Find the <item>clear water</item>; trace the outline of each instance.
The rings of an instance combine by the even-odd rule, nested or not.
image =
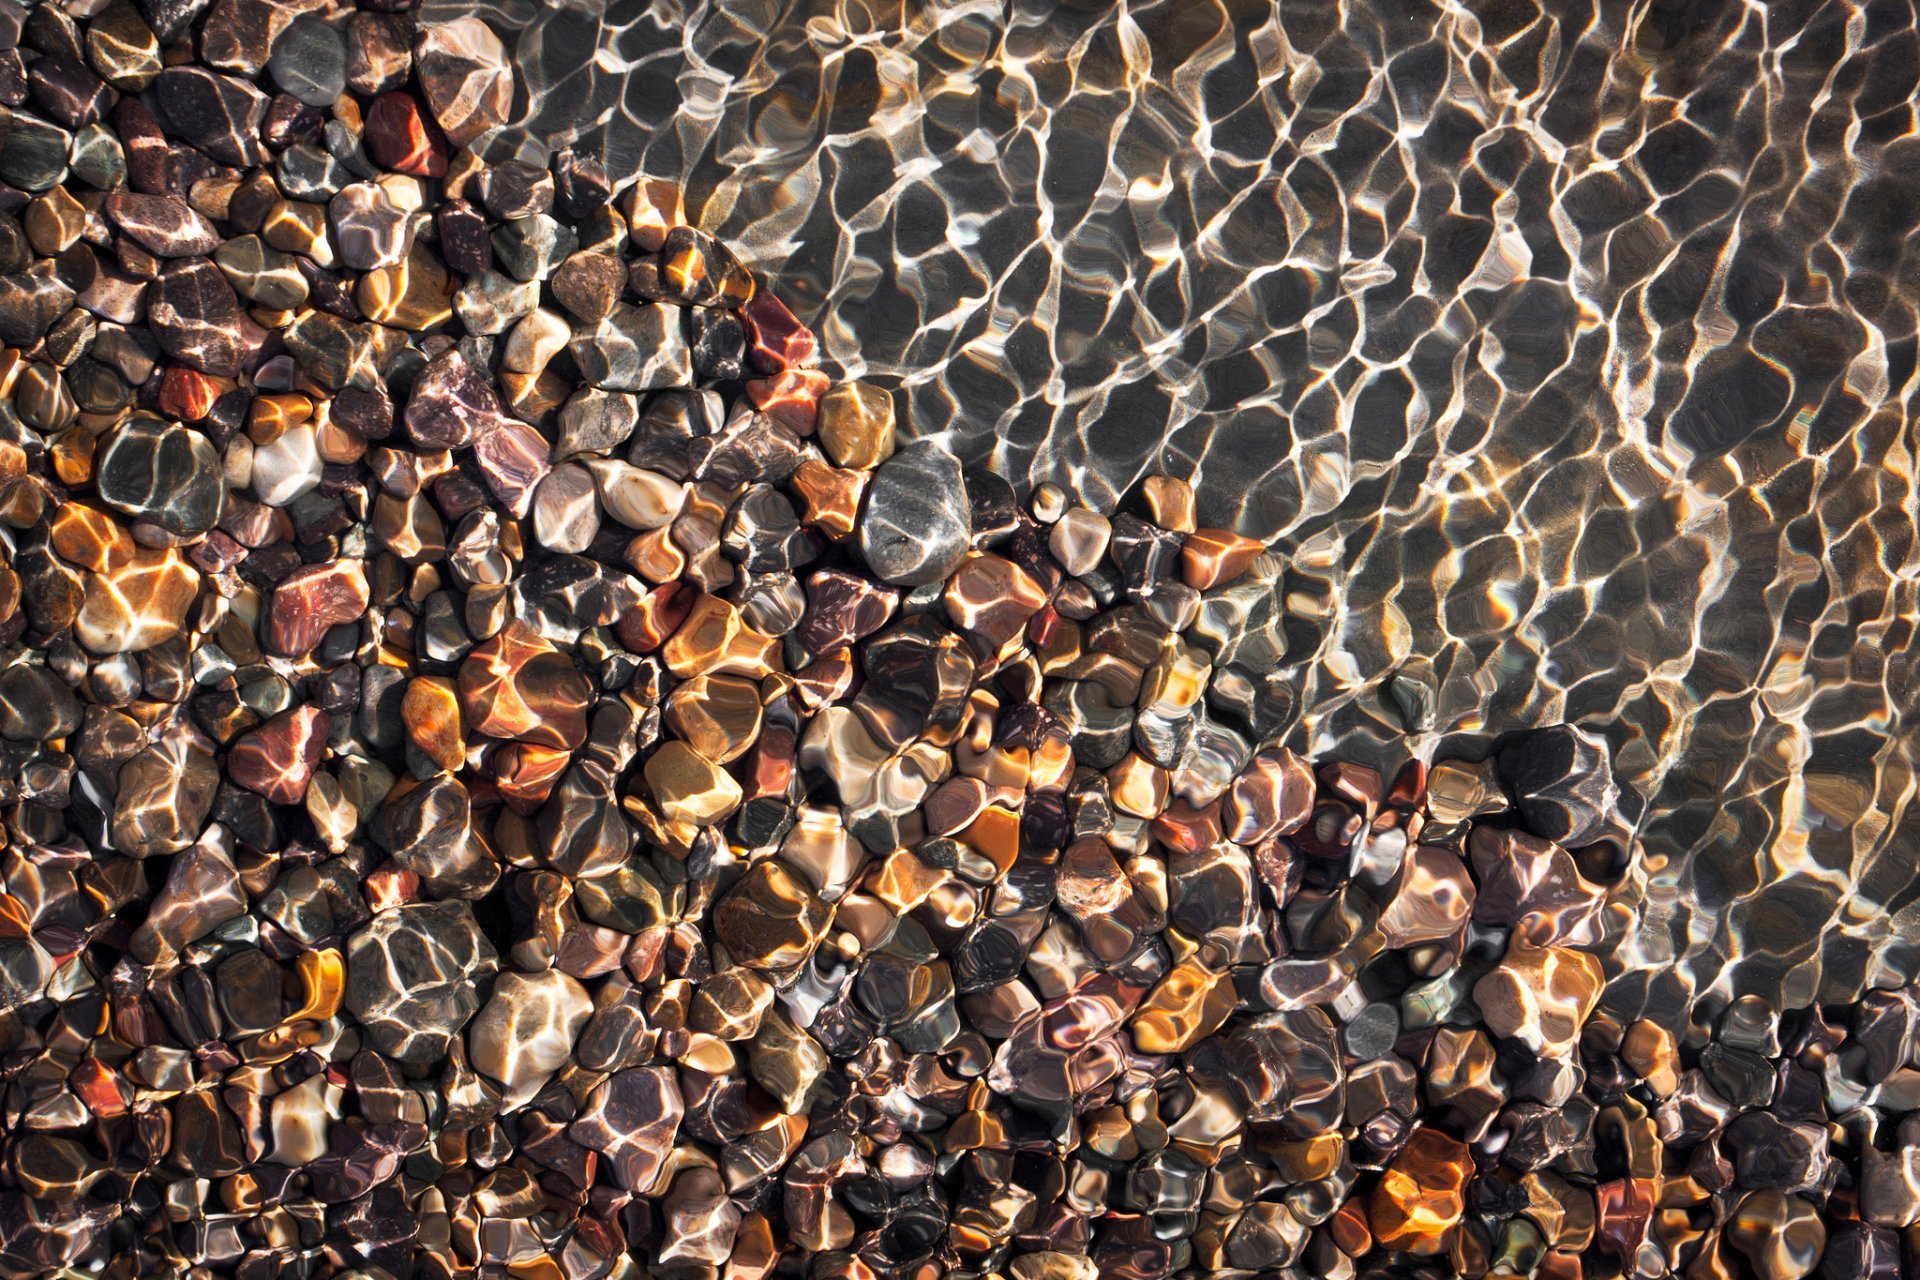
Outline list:
[[[1567,718],[1606,734],[1636,805],[1646,875],[1637,930],[1617,954],[1617,1009],[1702,1017],[1748,991],[1791,1005],[1844,999],[1920,972],[1916,728],[1915,366],[1920,224],[1919,24],[1907,3],[1422,3],[1417,0],[1261,3],[654,3],[481,6],[518,41],[520,126],[500,144],[537,158],[568,141],[604,156],[612,170],[680,180],[697,223],[735,244],[817,330],[838,372],[909,388],[914,428],[1026,482],[1054,481],[1101,505],[1155,470],[1193,479],[1203,520],[1274,538],[1290,561],[1291,665],[1303,696],[1298,741],[1320,754],[1389,758]],[[1383,678],[1409,665],[1432,671],[1441,733],[1407,740],[1383,695]]]

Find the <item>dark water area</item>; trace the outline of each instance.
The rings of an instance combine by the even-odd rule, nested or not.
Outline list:
[[[1301,693],[1296,743],[1316,754],[1383,760],[1479,747],[1499,733],[1569,719],[1608,738],[1645,857],[1637,923],[1616,956],[1615,1009],[1703,1021],[1741,993],[1796,1007],[1904,982],[1920,970],[1915,793],[1915,297],[1920,36],[1908,4],[1172,3],[1138,4],[727,4],[484,9],[515,44],[518,124],[494,145],[537,160],[566,142],[603,157],[612,171],[681,181],[699,225],[737,246],[818,331],[830,370],[905,390],[913,429],[1029,485],[1050,482],[1105,508],[1152,471],[1191,479],[1203,521],[1275,539],[1288,564],[1288,672]],[[1387,694],[1398,672],[1434,688],[1432,730],[1407,736]]]

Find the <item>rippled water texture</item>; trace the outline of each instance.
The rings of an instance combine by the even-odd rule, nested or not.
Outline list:
[[[525,148],[579,140],[615,168],[681,179],[700,224],[743,247],[820,333],[844,372],[908,388],[914,425],[1019,478],[1056,481],[1103,503],[1155,469],[1192,476],[1205,521],[1277,538],[1287,554],[1303,744],[1322,755],[1405,751],[1382,681],[1402,664],[1431,664],[1440,733],[1483,735],[1566,717],[1603,732],[1645,805],[1639,821],[1650,869],[1640,933],[1622,949],[1616,1004],[1668,1012],[1754,990],[1795,1004],[1849,996],[1919,969],[1915,794],[1915,324],[1920,38],[1908,3],[1433,4],[1409,0],[1115,4],[656,4],[486,11],[518,39]]]

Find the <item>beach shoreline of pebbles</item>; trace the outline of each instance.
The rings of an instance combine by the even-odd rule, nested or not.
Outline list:
[[[1878,991],[1850,1010],[1785,1012],[1733,999],[1706,1029],[1616,1022],[1602,1010],[1606,954],[1633,925],[1635,857],[1602,737],[1568,724],[1511,736],[1481,760],[1413,757],[1396,774],[1291,750],[1281,558],[1232,530],[1197,527],[1188,484],[1157,475],[1107,514],[965,467],[936,441],[902,439],[894,392],[821,370],[810,330],[659,181],[619,183],[588,155],[483,163],[472,148],[505,120],[514,90],[505,46],[479,17],[417,28],[404,0],[344,9],[308,0],[0,2],[0,785],[7,835],[0,875],[0,1275],[759,1280],[770,1276],[1155,1280],[1168,1276],[1905,1277],[1920,1259],[1920,997]]]

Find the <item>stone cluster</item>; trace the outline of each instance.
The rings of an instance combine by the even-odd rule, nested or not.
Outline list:
[[[1156,475],[1112,515],[1011,485],[899,430],[894,393],[822,371],[811,332],[659,182],[616,183],[584,154],[485,164],[472,149],[512,108],[504,46],[478,16],[422,26],[403,0],[89,0],[0,4],[0,793],[7,845],[0,861],[0,1275],[319,1277],[987,1277],[1039,1280],[1217,1275],[1897,1276],[1914,1267],[1920,1175],[1920,998],[1882,992],[1839,1021],[1732,1002],[1709,1038],[1596,1013],[1629,865],[1603,740],[1562,725],[1478,759],[1315,765],[1289,749],[1282,563],[1259,543],[1198,522],[1187,484]]]

